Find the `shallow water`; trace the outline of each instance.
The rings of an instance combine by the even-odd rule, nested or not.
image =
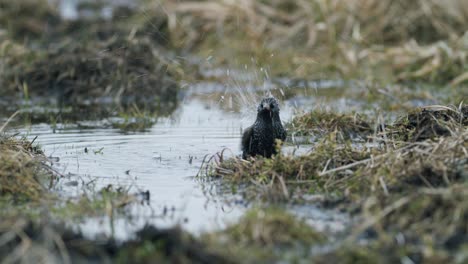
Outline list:
[[[209,108],[198,101],[190,100],[182,105],[174,117],[161,120],[147,132],[127,134],[122,133],[117,129],[82,129],[76,128],[58,129],[55,134],[49,125],[32,125],[29,137],[37,139],[48,156],[56,157],[60,160],[54,163],[55,169],[67,176],[66,182],[95,180],[97,189],[110,184],[121,186],[133,186],[133,190],[150,191],[151,197],[151,206],[156,212],[174,208],[174,216],[169,220],[170,224],[187,221],[183,225],[191,231],[218,225],[217,217],[220,210],[216,205],[206,205],[207,201],[194,177],[197,173],[205,155],[214,154],[225,147],[237,151],[239,142],[240,120],[236,114],[225,113],[215,108]],[[223,211],[224,218],[236,218],[240,211],[233,209]],[[66,194],[77,194],[82,191],[80,185],[75,187],[64,187]]]
[[[173,115],[159,120],[156,124],[145,132],[125,133],[117,129],[107,128],[85,128],[74,125],[59,125],[55,129],[46,124],[33,125],[19,131],[27,134],[30,139],[35,138],[53,162],[53,167],[64,176],[57,191],[65,197],[79,196],[83,191],[83,184],[92,182],[96,189],[109,185],[130,187],[131,192],[150,191],[150,204],[132,207],[131,219],[88,219],[80,225],[82,231],[91,236],[102,232],[122,239],[128,237],[132,232],[148,222],[163,226],[181,225],[186,229],[194,233],[221,228],[227,223],[235,221],[247,209],[244,203],[227,204],[221,197],[218,202],[215,196],[203,194],[206,187],[196,177],[205,156],[209,156],[228,148],[227,155],[240,155],[240,138],[242,129],[252,124],[255,117],[254,106],[243,105],[240,112],[233,111],[233,101],[214,97],[210,99],[197,97],[197,85],[188,88],[186,97]],[[291,208],[312,223],[316,222],[320,228],[343,229],[345,217],[334,217],[332,213],[311,207],[305,208]],[[314,106],[314,99],[295,98],[282,103],[281,117],[284,122],[290,119],[297,107],[305,110]],[[298,150],[291,146],[285,148],[285,152],[293,152],[300,153],[309,150],[310,146],[300,146]]]

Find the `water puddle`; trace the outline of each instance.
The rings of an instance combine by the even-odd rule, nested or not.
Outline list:
[[[226,113],[219,109],[209,107],[194,99],[184,103],[173,117],[161,120],[148,131],[143,133],[123,134],[117,129],[89,129],[71,128],[57,129],[53,133],[53,128],[47,125],[33,125],[29,137],[36,137],[47,155],[60,158],[54,165],[55,169],[66,176],[68,181],[95,182],[97,189],[110,184],[120,186],[132,186],[135,190],[149,191],[151,195],[151,207],[155,212],[169,210],[173,213],[171,219],[160,219],[167,224],[182,222],[184,227],[193,231],[220,225],[224,219],[236,218],[241,212],[235,208],[222,209],[214,204],[208,204],[197,182],[193,178],[197,173],[205,155],[212,154],[225,148],[232,149],[235,153],[238,149],[241,121],[238,114]],[[64,193],[77,194],[81,192],[81,186],[64,186]]]
[[[101,233],[123,239],[146,223],[150,222],[162,227],[177,224],[194,233],[221,228],[239,218],[246,209],[246,204],[227,204],[223,198],[220,202],[205,194],[206,188],[195,178],[205,157],[227,149],[226,155],[240,155],[240,138],[242,129],[254,123],[255,115],[255,106],[243,106],[241,111],[234,111],[235,106],[219,97],[206,98],[197,93],[198,85],[188,89],[188,94],[179,107],[170,117],[159,119],[156,124],[145,132],[123,133],[120,129],[58,124],[54,127],[46,124],[39,124],[19,130],[31,139],[35,138],[53,162],[53,168],[65,176],[57,191],[65,197],[79,196],[83,191],[83,185],[91,183],[98,189],[109,185],[129,187],[133,192],[150,191],[150,204],[130,208],[132,219],[86,219],[80,226],[82,231],[91,236]],[[316,99],[310,97],[306,99],[298,97],[283,102],[281,116],[283,122],[290,120],[296,109],[308,110],[314,107]],[[315,222],[323,228],[329,224],[341,226],[342,216],[337,223],[336,218],[317,208],[311,208],[296,210],[310,222]],[[310,146],[285,147],[285,153],[304,153],[310,150]],[[227,93],[226,97],[235,95]]]

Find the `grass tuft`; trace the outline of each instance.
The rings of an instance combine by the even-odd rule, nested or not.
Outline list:
[[[288,125],[288,129],[292,131],[295,136],[311,136],[320,137],[332,133],[336,133],[336,136],[344,140],[359,137],[364,137],[372,133],[374,129],[373,128],[366,119],[358,114],[340,114],[329,111],[316,110],[305,114],[294,117],[292,121]]]
[[[257,261],[272,261],[281,259],[285,261],[297,258],[299,259],[309,255],[309,248],[315,245],[323,244],[327,240],[324,235],[316,231],[303,220],[298,219],[294,216],[279,208],[269,208],[263,209],[258,208],[254,209],[250,209],[240,220],[221,231],[209,233],[202,236],[202,240],[207,243],[209,248],[215,252],[221,252],[237,262],[250,263]]]
[[[0,134],[0,195],[4,196],[8,196],[15,200],[40,201],[47,192],[45,184],[47,179],[43,177],[47,173],[47,169],[43,162],[45,161],[41,151],[31,145],[32,144],[24,139],[20,140]]]

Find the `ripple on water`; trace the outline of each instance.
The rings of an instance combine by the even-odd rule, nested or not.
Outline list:
[[[230,149],[226,154],[236,155],[240,153],[239,145],[241,128],[249,126],[256,116],[251,114],[246,117],[240,113],[224,111],[215,105],[194,99],[183,103],[178,111],[172,117],[159,120],[149,131],[127,134],[123,134],[118,129],[106,128],[81,128],[77,126],[63,127],[54,131],[49,125],[33,125],[28,132],[30,138],[38,137],[38,141],[48,156],[57,157],[54,161],[54,168],[65,176],[71,184],[62,184],[58,190],[61,194],[71,196],[81,194],[83,185],[74,182],[93,182],[97,189],[111,184],[129,186],[135,190],[149,191],[151,195],[150,206],[133,208],[135,215],[130,223],[120,220],[111,224],[110,219],[87,219],[81,226],[87,234],[92,235],[101,232],[113,232],[116,237],[126,238],[135,230],[148,221],[161,226],[180,224],[188,230],[197,233],[201,231],[216,229],[236,220],[245,211],[245,205],[231,205],[206,197],[202,186],[193,178],[197,173],[205,156],[214,154],[225,148]],[[282,120],[290,119],[294,111],[294,104],[288,101],[282,111]],[[316,218],[318,209],[308,208],[312,218]],[[162,216],[162,212],[171,209],[171,214]],[[309,149],[306,145],[301,152]],[[287,148],[287,152],[295,151]]]
[[[179,222],[190,231],[197,232],[223,226],[226,219],[235,219],[241,215],[242,209],[228,209],[223,205],[208,201],[198,183],[191,178],[197,173],[205,155],[214,154],[224,148],[230,148],[234,154],[239,152],[240,128],[245,121],[237,113],[227,113],[214,107],[208,107],[198,100],[192,100],[183,104],[176,116],[161,120],[145,133],[123,134],[117,129],[81,129],[75,126],[70,128],[56,129],[54,134],[52,127],[43,124],[32,126],[29,130],[29,139],[38,136],[38,141],[48,156],[59,157],[54,162],[55,169],[68,177],[70,181],[95,181],[97,189],[109,185],[129,185],[138,190],[149,190],[151,194],[151,208],[138,212],[143,219],[155,211],[159,212],[166,208],[176,208],[170,218],[154,217],[150,219],[160,225],[172,225]],[[75,195],[81,193],[81,185],[61,186],[63,195]],[[86,220],[89,230],[106,230],[95,227],[99,221]],[[116,235],[127,233],[117,230]]]

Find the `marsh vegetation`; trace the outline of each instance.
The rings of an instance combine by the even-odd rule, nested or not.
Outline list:
[[[71,18],[64,15],[65,1],[0,0],[0,259],[9,262],[30,262],[39,258],[45,262],[74,263],[93,261],[109,262],[246,263],[266,262],[363,263],[464,263],[468,261],[468,106],[468,2],[460,0],[440,1],[347,0],[199,1],[160,1],[138,0],[115,4],[110,1],[79,1]],[[288,137],[272,158],[239,159],[240,130],[253,115],[254,104],[267,93],[275,95],[281,102],[282,116]],[[192,214],[201,214],[202,231],[188,230],[192,215],[175,220],[169,216],[186,205],[170,193],[188,182],[201,190],[191,197]],[[203,216],[210,203],[215,203],[214,212],[221,215],[233,207],[242,213],[216,228]],[[345,223],[339,228],[333,228],[328,217],[321,225],[310,215],[314,212],[335,216]],[[110,224],[110,233],[91,231],[89,221]],[[123,229],[125,239],[114,235]],[[131,231],[127,223],[138,223]],[[118,182],[122,173],[127,181]]]

